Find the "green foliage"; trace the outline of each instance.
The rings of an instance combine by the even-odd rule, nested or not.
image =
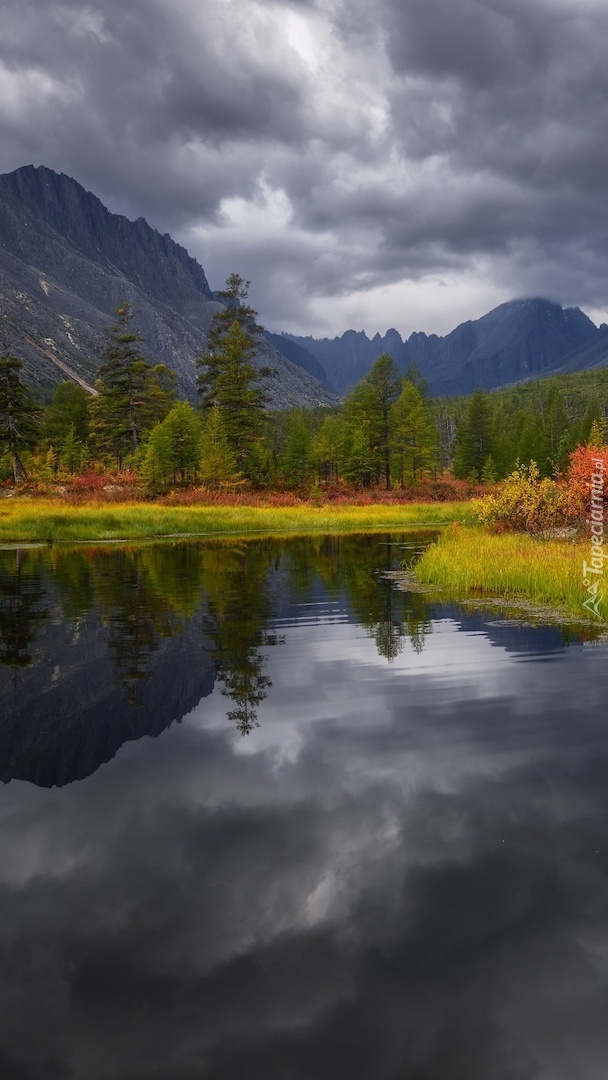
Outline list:
[[[147,441],[142,461],[141,476],[150,491],[161,491],[171,485],[193,483],[199,478],[202,452],[201,439],[201,424],[199,416],[191,406],[184,402],[179,402],[173,406],[163,421],[152,430]]]
[[[239,477],[235,455],[225,430],[223,413],[219,406],[215,405],[208,412],[204,422],[201,440],[201,464],[200,473],[202,481],[206,486],[214,489],[232,485],[238,481]]]
[[[173,403],[175,376],[165,365],[150,366],[141,356],[139,350],[142,337],[129,331],[129,324],[132,317],[132,304],[123,304],[116,309],[116,321],[108,331],[108,341],[96,384],[97,396],[90,404],[90,431],[93,444],[98,454],[106,461],[115,459],[120,469],[129,455],[136,453],[144,435],[163,419]]]
[[[79,437],[75,426],[71,425],[64,437],[59,444],[59,448],[54,465],[55,473],[59,464],[63,466],[65,470],[73,475],[81,471],[86,459],[86,447]]]
[[[326,481],[337,481],[340,476],[344,460],[345,426],[341,417],[336,415],[329,415],[324,417],[320,427],[313,439],[312,452],[312,458],[320,479]]]
[[[28,476],[23,460],[23,453],[35,445],[39,436],[38,412],[34,405],[29,389],[22,380],[21,375],[23,363],[6,350],[0,357],[0,447],[5,449],[10,457],[14,481],[17,485]]]
[[[471,398],[457,432],[454,453],[453,470],[456,477],[481,482],[485,462],[493,450],[492,427],[492,410],[489,396],[483,389],[478,389]]]
[[[311,472],[313,461],[313,441],[309,424],[307,423],[305,411],[301,409],[294,409],[288,414],[285,437],[285,443],[281,459],[281,475],[287,487],[294,488],[301,487],[308,478]]]
[[[401,392],[403,382],[393,358],[387,353],[383,353],[374,363],[364,381],[367,391],[367,420],[369,425],[368,436],[373,454],[377,461],[375,470],[377,479],[382,474],[388,491],[391,487],[391,411]]]
[[[200,369],[197,383],[204,411],[216,406],[222,410],[225,435],[235,456],[238,470],[248,477],[253,477],[256,471],[256,447],[264,429],[264,408],[269,397],[260,382],[270,371],[265,368],[257,371],[252,361],[259,347],[261,328],[256,321],[257,312],[244,303],[250,284],[237,274],[231,274],[227,280],[226,288],[220,295],[227,306],[212,317],[208,335],[208,352],[197,362]]]
[[[564,493],[554,480],[541,476],[537,464],[532,461],[528,466],[522,465],[516,468],[500,488],[497,494],[488,496],[473,502],[472,507],[479,521],[496,529],[518,530],[530,532],[536,532],[562,525],[566,516],[566,502]]]
[[[419,388],[408,379],[404,384],[401,393],[391,408],[391,443],[393,466],[393,471],[400,486],[414,484],[436,466],[438,454],[436,428]]]
[[[88,438],[90,394],[81,386],[71,381],[66,381],[59,384],[55,391],[51,402],[45,411],[43,431],[44,439],[56,449],[60,447],[68,437],[77,441],[81,446],[85,446]]]

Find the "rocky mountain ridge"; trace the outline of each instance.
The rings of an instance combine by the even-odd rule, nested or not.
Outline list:
[[[396,329],[369,339],[365,333],[348,330],[340,338],[318,339],[288,335],[289,340],[304,347],[316,357],[326,370],[328,379],[338,392],[343,393],[367,373],[377,357],[384,351],[392,356],[400,370],[405,373],[409,365],[415,363],[428,383],[431,393],[438,396],[470,393],[480,386],[490,389],[559,372],[583,369],[608,363],[608,327],[599,328],[578,308],[566,308],[541,298],[507,301],[479,319],[464,322],[444,337],[417,332],[404,341]]]
[[[181,394],[195,401],[196,359],[205,352],[207,326],[218,306],[201,265],[167,234],[161,235],[142,218],[133,221],[110,212],[99,199],[70,177],[30,165],[0,177],[0,303],[12,348],[24,359],[27,377],[44,393],[67,376],[91,389],[105,344],[105,332],[119,304],[128,301],[134,304],[133,329],[144,336],[146,358],[152,363],[165,363],[177,372]],[[268,384],[271,406],[330,404],[335,398],[327,386],[264,340],[257,363],[274,369]]]

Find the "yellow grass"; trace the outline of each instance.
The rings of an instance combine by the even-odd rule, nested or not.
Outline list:
[[[203,506],[171,507],[145,503],[95,504],[67,506],[59,500],[16,498],[0,502],[0,542],[9,543],[24,541],[32,542],[126,540],[188,535],[234,535],[356,532],[438,526],[456,520],[465,520],[469,511],[465,502],[445,503],[355,506],[344,505],[315,507],[310,505],[279,507],[239,506]]]
[[[591,546],[588,541],[544,540],[525,534],[489,534],[480,528],[455,526],[442,532],[439,540],[428,548],[413,569],[419,581],[444,587],[462,596],[468,593],[484,593],[508,597],[520,597],[550,605],[561,612],[573,616],[595,618],[582,606],[588,595],[583,580],[582,567],[585,557],[590,562]],[[606,604],[600,609],[603,616],[608,614],[608,580],[606,581]]]

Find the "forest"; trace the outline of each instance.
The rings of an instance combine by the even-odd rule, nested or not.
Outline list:
[[[371,490],[418,492],[433,484],[434,497],[454,498],[454,482],[465,481],[468,488],[504,479],[520,466],[535,462],[541,478],[563,473],[576,446],[605,443],[608,370],[602,369],[528,383],[490,393],[479,388],[471,397],[432,399],[415,365],[402,376],[389,354],[380,355],[364,378],[334,407],[294,408],[269,412],[263,383],[269,369],[253,366],[261,328],[247,300],[249,283],[237,274],[231,274],[221,295],[226,307],[214,316],[209,330],[207,354],[198,360],[198,401],[178,400],[175,372],[163,365],[149,365],[145,359],[145,341],[131,329],[132,306],[126,302],[117,309],[97,375],[94,396],[72,381],[61,382],[48,403],[36,402],[24,379],[18,351],[6,346],[0,358],[0,480],[5,486],[68,483],[78,476],[128,476],[150,497],[193,485],[210,491],[283,490],[314,496],[325,491]]]

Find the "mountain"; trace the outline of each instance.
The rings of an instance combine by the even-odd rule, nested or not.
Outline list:
[[[306,371],[323,384],[334,394],[334,389],[328,382],[327,375],[323,366],[309,350],[293,341],[286,335],[273,333],[269,331],[264,331],[265,338],[281,355]]]
[[[142,349],[150,363],[165,363],[177,372],[181,393],[195,400],[196,359],[206,350],[206,330],[213,312],[220,309],[201,266],[180,245],[151,227],[142,217],[134,221],[108,211],[98,198],[68,176],[30,165],[0,176],[0,303],[8,324],[11,348],[24,360],[27,377],[44,392],[68,376],[90,389],[105,346],[105,329],[113,320],[115,308],[127,300],[134,304],[133,328],[146,339]],[[330,404],[335,398],[324,384],[264,340],[257,363],[271,367],[275,373],[268,381],[271,406]]]
[[[567,308],[543,299],[535,298],[504,303],[479,319],[465,322],[444,337],[415,332],[405,342],[395,329],[369,339],[365,333],[351,330],[332,340],[289,335],[290,339],[313,353],[324,366],[330,383],[342,393],[368,372],[376,357],[388,351],[404,374],[411,363],[416,363],[434,395],[453,395],[470,393],[480,386],[491,389],[520,380],[544,376],[560,371],[581,369],[562,365],[579,363],[583,366],[593,366],[608,358],[608,340],[604,327],[599,330],[579,308]]]

